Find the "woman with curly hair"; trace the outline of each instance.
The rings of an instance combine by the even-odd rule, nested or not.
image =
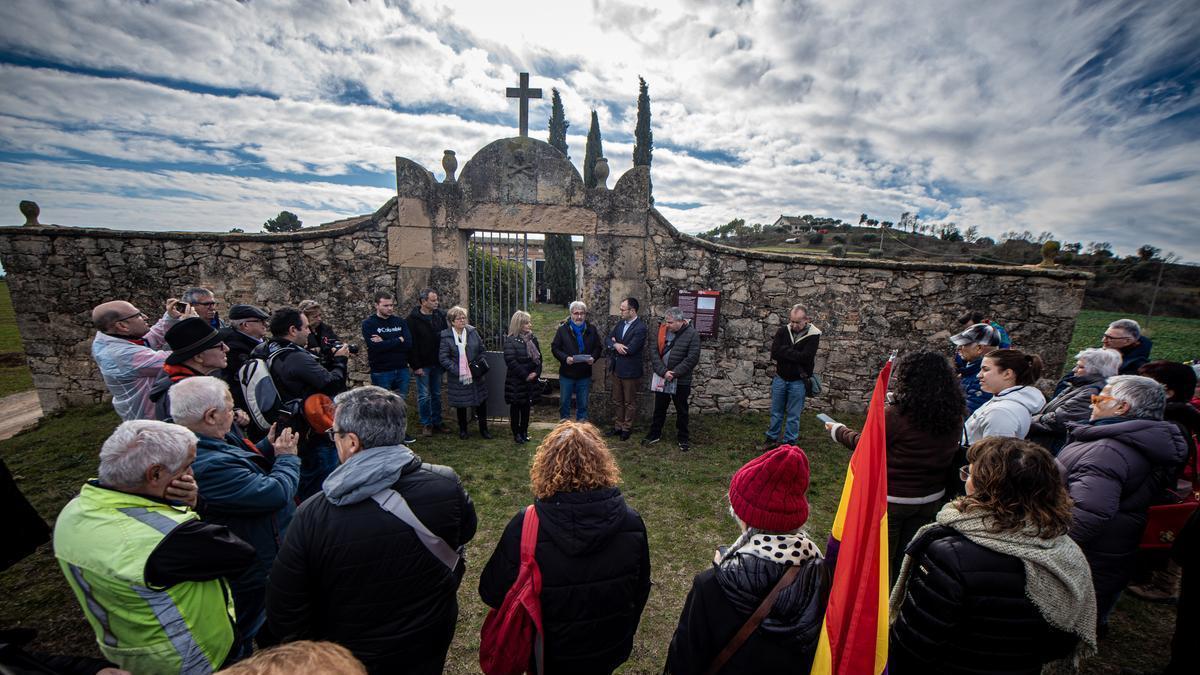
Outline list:
[[[959,446],[966,404],[952,367],[944,355],[932,351],[907,353],[897,362],[886,407],[889,546],[892,580],[898,572],[904,548],[918,529],[933,520],[945,495],[946,478]],[[828,424],[833,439],[854,450],[861,434],[841,424]]]
[[[618,487],[621,472],[597,429],[588,422],[563,421],[548,434],[534,454],[530,474],[538,525],[535,557],[542,576],[541,606],[544,635],[544,673],[610,673],[629,658],[635,633],[650,590],[650,565],[647,534],[641,516],[627,505]],[[489,606],[498,609],[517,577],[520,564],[520,543],[525,517],[524,508],[511,519],[480,577],[480,598]]]
[[[1072,523],[1071,503],[1053,458],[1046,449],[1030,442],[1009,437],[989,437],[974,444],[968,451],[969,465],[963,468],[967,495],[949,503],[937,514],[936,522],[921,529],[908,547],[892,596],[888,673],[895,675],[910,673],[1040,673],[1044,664],[1071,656],[1078,646],[1085,653],[1096,648],[1096,601],[1087,559],[1067,533]]]

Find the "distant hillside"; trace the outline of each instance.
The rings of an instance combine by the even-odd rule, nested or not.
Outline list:
[[[931,261],[1025,265],[1041,262],[1042,243],[1027,233],[1014,233],[999,243],[988,237],[976,239],[971,228],[964,233],[952,226],[933,233],[899,231],[893,228],[859,226],[826,219],[812,219],[822,221],[821,226],[812,226],[812,231],[795,233],[774,231],[770,226],[717,228],[698,236],[730,246],[774,252],[875,258],[908,261]],[[1200,266],[1178,264],[1164,259],[1156,248],[1144,247],[1134,256],[1116,257],[1105,242],[1084,246],[1080,244],[1064,244],[1055,258],[1056,263],[1066,268],[1087,270],[1097,276],[1085,293],[1084,308],[1145,315],[1154,297],[1154,316],[1200,318]],[[1161,269],[1161,285],[1155,298],[1154,290]],[[1039,238],[1045,242],[1047,233]]]

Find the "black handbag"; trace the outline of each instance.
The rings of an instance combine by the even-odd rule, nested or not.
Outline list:
[[[478,359],[468,364],[473,379],[477,380],[486,375],[490,368],[485,356],[480,356]]]

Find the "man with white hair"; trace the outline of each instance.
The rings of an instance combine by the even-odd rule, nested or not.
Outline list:
[[[233,607],[225,578],[241,575],[254,559],[254,549],[223,526],[201,521],[195,511],[197,491],[191,468],[196,456],[196,437],[187,428],[159,421],[137,420],[121,423],[100,449],[99,479],[90,480],[59,514],[54,531],[54,553],[95,635],[101,654],[124,669],[136,673],[206,673],[220,669],[229,657],[235,638]]]
[[[175,297],[166,300],[166,310],[160,319],[151,327],[147,315],[129,302],[121,300],[102,303],[93,308],[91,318],[97,331],[92,346],[92,355],[111,394],[114,409],[123,420],[154,419],[154,405],[149,398],[150,390],[170,353],[165,337],[166,331],[182,318],[197,316],[189,306],[184,313],[177,311]]]
[[[295,510],[295,499],[299,481],[300,461],[297,455],[297,434],[286,428],[276,434],[273,426],[266,440],[274,447],[274,459],[269,459],[245,446],[228,443],[227,437],[234,419],[233,397],[225,382],[215,377],[197,376],[182,380],[171,389],[171,415],[175,422],[193,432],[197,438],[196,458],[193,469],[200,490],[204,520],[226,526],[236,535],[253,546],[257,554],[255,562],[241,576],[230,579],[237,621],[239,642],[235,657],[248,655],[252,640],[265,622],[265,604],[267,577]]]
[[[1103,347],[1118,350],[1122,355],[1122,361],[1119,371],[1119,375],[1136,375],[1140,367],[1149,361],[1152,348],[1152,343],[1149,338],[1141,334],[1140,326],[1137,321],[1130,319],[1121,319],[1111,322],[1101,338]]]
[[[1176,424],[1162,420],[1167,398],[1164,387],[1150,377],[1118,375],[1110,378],[1100,394],[1092,397],[1090,424],[1070,425],[1069,441],[1056,458],[1072,500],[1073,524],[1068,534],[1082,549],[1090,564],[1097,597],[1098,632],[1106,631],[1108,615],[1132,574],[1139,542],[1146,524],[1148,508],[1160,498],[1174,473],[1187,457],[1188,447]]]
[[[569,306],[570,316],[558,328],[552,341],[551,350],[560,363],[559,372],[560,398],[560,419],[569,419],[572,397],[576,403],[576,420],[585,422],[588,418],[588,399],[592,377],[592,365],[602,352],[602,343],[597,328],[586,320],[588,308],[582,301],[574,301]]]

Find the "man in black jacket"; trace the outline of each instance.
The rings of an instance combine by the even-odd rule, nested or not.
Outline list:
[[[572,397],[576,403],[576,420],[585,422],[588,418],[588,402],[594,361],[602,354],[602,344],[597,328],[586,320],[588,309],[584,302],[576,301],[569,305],[570,317],[559,326],[552,341],[551,349],[554,356],[559,360],[560,419],[569,419]]]
[[[337,396],[333,436],[343,464],[329,476],[320,492],[299,507],[270,575],[267,603],[268,619],[273,632],[285,640],[329,640],[345,646],[374,673],[441,673],[458,618],[457,590],[465,570],[463,547],[475,534],[477,522],[474,506],[453,469],[425,463],[402,443],[406,425],[406,405],[395,393],[369,385]],[[428,536],[420,536],[415,528],[427,530]]]
[[[689,451],[688,400],[693,379],[693,372],[700,359],[700,338],[698,333],[690,324],[679,307],[671,307],[665,313],[657,332],[657,342],[651,352],[651,364],[655,374],[651,384],[655,394],[655,403],[651,425],[647,435],[641,442],[644,446],[653,445],[660,440],[669,405],[673,402],[676,410],[677,441],[680,451]]]
[[[435,433],[450,433],[450,428],[443,422],[441,393],[443,372],[438,361],[441,332],[449,327],[445,312],[439,309],[439,296],[434,288],[426,288],[421,292],[418,305],[412,309],[408,316],[408,326],[412,336],[412,346],[409,352],[409,361],[417,387],[419,420],[422,426],[422,435],[428,437]]]
[[[266,359],[270,361],[270,375],[282,401],[302,401],[315,394],[335,395],[345,389],[349,349],[344,345],[332,353],[333,366],[327,369],[306,347],[310,330],[307,316],[295,308],[283,307],[272,313],[269,326],[273,339],[260,345],[252,352],[252,357]],[[302,500],[319,490],[322,481],[337,466],[338,460],[333,446],[324,436],[324,429],[313,429],[302,420],[292,424],[302,434],[299,452],[302,464],[298,498]]]
[[[249,358],[254,349],[264,342],[268,331],[267,323],[271,315],[261,309],[250,305],[239,304],[231,307],[228,316],[229,326],[219,331],[220,338],[229,349],[226,355],[227,363],[221,375],[228,385],[233,396],[236,408],[243,411],[246,407],[245,398],[238,377],[238,372]],[[256,442],[265,436],[265,430],[259,430],[253,425],[247,425],[247,436]]]
[[[813,373],[816,352],[818,348],[821,331],[811,324],[805,306],[796,303],[789,312],[789,323],[779,328],[774,337],[770,353],[776,364],[777,374],[772,378],[770,424],[766,434],[765,451],[781,444],[794,445],[798,442],[800,421],[807,392],[807,382]]]

